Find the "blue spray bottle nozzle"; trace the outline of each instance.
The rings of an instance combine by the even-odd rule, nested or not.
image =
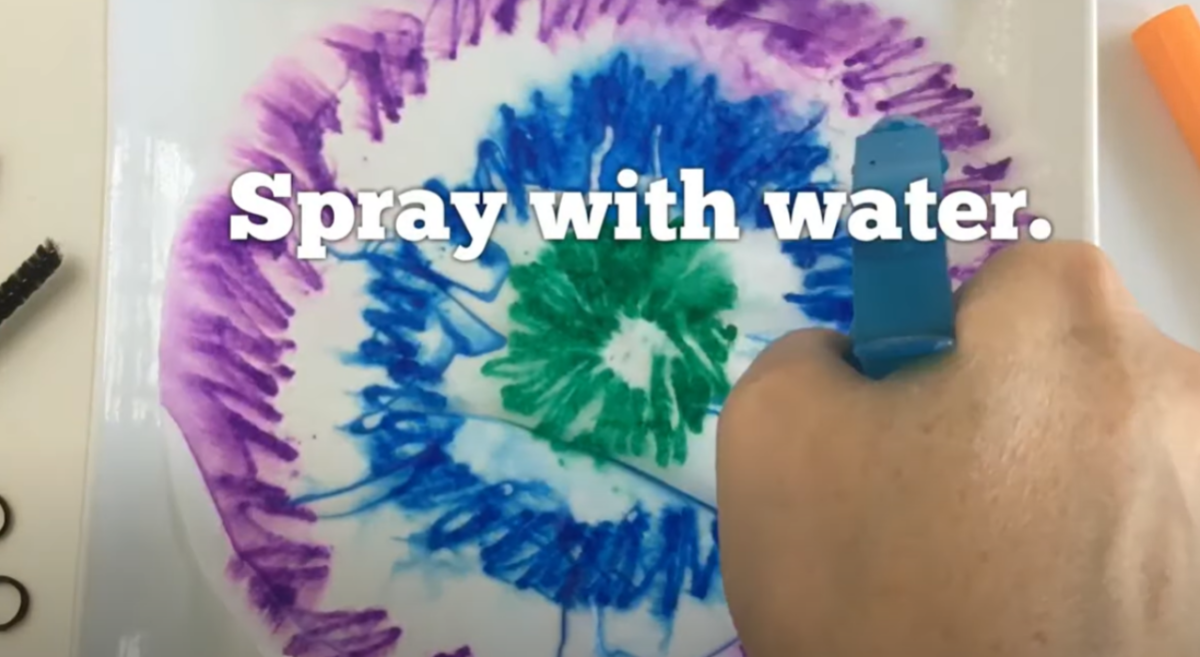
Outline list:
[[[917,241],[910,233],[905,193],[913,182],[926,179],[929,191],[941,197],[948,165],[937,132],[912,118],[887,118],[857,140],[852,176],[854,191],[871,189],[884,191],[894,199],[903,236],[900,240],[855,241],[852,247],[853,322],[850,333],[852,345],[851,361],[866,377],[880,379],[916,360],[952,349],[955,341],[953,300],[945,238],[938,230],[935,241]]]

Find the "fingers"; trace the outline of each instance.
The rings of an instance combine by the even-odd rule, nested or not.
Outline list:
[[[1132,304],[1132,298],[1105,254],[1096,246],[1081,242],[1025,242],[1014,244],[992,257],[974,278],[966,283],[958,292],[957,301],[961,309],[996,295],[1026,294],[1051,292],[1077,302],[1098,305],[1119,305]]]
[[[786,334],[773,342],[761,352],[740,380],[750,382],[770,371],[787,371],[787,377],[796,385],[805,385],[823,387],[830,385],[845,386],[861,381],[861,377],[847,361],[847,356],[850,352],[850,341],[845,335],[829,329],[803,329]]]
[[[787,481],[795,479],[798,464],[811,462],[804,455],[845,426],[847,404],[858,397],[855,390],[866,381],[844,360],[850,344],[845,336],[830,330],[810,329],[793,332],[776,340],[761,353],[737,382],[724,404],[717,421],[717,478],[718,504],[724,508],[773,495],[788,486]]]
[[[971,341],[980,334],[993,335],[998,331],[1007,331],[1015,338],[1019,335],[1050,335],[1073,331],[1081,327],[1114,327],[1146,323],[1133,298],[1106,256],[1099,248],[1084,242],[1017,243],[990,259],[975,277],[964,285],[956,295],[956,322],[960,341]]]
[[[790,333],[776,340],[763,351],[739,379],[725,402],[718,421],[718,446],[722,436],[737,427],[745,428],[761,425],[763,418],[789,417],[790,422],[819,423],[821,414],[834,413],[834,409],[865,381],[846,361],[849,345],[848,338],[834,331],[821,329],[807,329]]]

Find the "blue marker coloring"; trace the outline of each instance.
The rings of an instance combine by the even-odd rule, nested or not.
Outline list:
[[[886,192],[894,199],[903,236],[900,240],[855,241],[852,247],[853,320],[850,332],[852,351],[850,360],[865,376],[878,380],[914,361],[951,350],[955,344],[953,300],[945,238],[939,229],[936,240],[923,242],[914,239],[909,230],[909,210],[903,199],[911,183],[926,179],[929,190],[940,197],[948,164],[936,131],[912,118],[886,118],[857,140],[852,174],[854,191],[873,189]]]

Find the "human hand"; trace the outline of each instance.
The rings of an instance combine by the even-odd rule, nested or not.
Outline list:
[[[1200,355],[1164,336],[1140,314],[1103,254],[1095,247],[1073,243],[1017,244],[993,258],[957,295],[957,348],[951,355],[873,383],[844,363],[847,340],[834,332],[815,330],[792,333],[770,346],[742,377],[724,406],[718,429],[718,509],[725,589],[737,629],[750,657],[984,657],[1156,657],[1200,655],[1200,425]]]

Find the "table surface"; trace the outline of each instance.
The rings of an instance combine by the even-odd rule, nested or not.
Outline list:
[[[71,650],[91,408],[102,255],[105,144],[105,5],[103,0],[39,0],[10,3],[0,13],[0,216],[0,263],[18,263],[45,237],[54,236],[68,256],[66,267],[29,311],[20,314],[0,330],[0,489],[16,509],[14,531],[0,545],[0,572],[23,579],[36,594],[35,608],[26,626],[0,639],[0,655],[68,656]],[[1186,290],[1200,277],[1200,260],[1191,251],[1200,247],[1200,222],[1194,215],[1200,206],[1200,176],[1136,59],[1128,34],[1144,19],[1177,3],[1166,0],[1098,0],[1101,240],[1142,305],[1166,333],[1191,346],[1200,348],[1200,294],[1193,301]],[[0,590],[0,616],[12,601]]]

